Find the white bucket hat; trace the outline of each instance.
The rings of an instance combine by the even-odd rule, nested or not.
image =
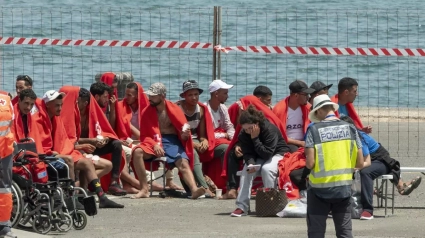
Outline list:
[[[339,109],[339,105],[331,101],[331,100],[328,95],[320,95],[316,97],[315,97],[313,101],[313,106],[309,114],[309,118],[311,122],[317,122],[322,121],[316,117],[315,112],[322,107],[326,105],[332,105],[334,109],[334,111],[337,111]]]

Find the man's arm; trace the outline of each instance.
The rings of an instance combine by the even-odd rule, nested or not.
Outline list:
[[[311,169],[313,169],[315,165],[315,153],[314,142],[312,134],[310,130],[312,129],[310,128],[309,128],[306,133],[305,139],[306,138],[305,144],[305,148],[304,152],[306,157],[306,168]]]
[[[305,142],[303,141],[293,139],[288,137],[288,141],[287,144],[290,144],[295,145],[299,147],[303,147],[305,146]]]
[[[79,138],[78,143],[81,144],[90,144],[95,145],[96,139],[88,138]]]
[[[140,138],[140,131],[130,123],[130,128],[132,135],[136,138]]]
[[[228,136],[228,139],[231,140],[233,139],[235,132],[234,126],[231,121],[230,118],[227,108],[222,108],[222,106],[220,106],[220,110],[222,110],[224,115],[224,120],[225,126],[224,130],[225,129]]]
[[[115,106],[116,108],[116,103],[110,103],[110,108],[109,117],[108,119],[110,124],[112,128],[115,128],[116,122],[116,111]]]
[[[256,164],[256,159],[255,161],[256,154],[254,149],[252,145],[250,139],[251,141],[250,135],[249,135],[245,133],[241,133],[238,137],[238,140],[240,144],[241,150],[242,148],[243,158],[244,160],[246,165],[252,164]]]
[[[356,144],[358,149],[357,154],[356,168],[361,169],[364,167],[364,163],[365,161],[364,159],[362,147],[363,147],[360,137],[356,128],[354,125],[350,125],[350,126],[352,130],[355,134],[355,138]]]
[[[201,116],[200,114],[199,132],[199,135],[198,135],[201,142],[206,139],[207,139],[206,132],[206,126],[205,115],[203,109],[204,108],[201,108],[200,112]]]

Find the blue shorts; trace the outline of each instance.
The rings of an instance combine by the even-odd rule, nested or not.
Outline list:
[[[66,167],[63,163],[65,163],[65,161],[61,158],[60,158],[56,161],[53,161],[49,163],[49,164],[57,170],[62,170],[66,168]],[[63,162],[61,163],[57,161],[59,161]]]
[[[177,135],[171,134],[163,134],[162,137],[162,142],[163,148],[165,152],[165,156],[167,159],[167,163],[171,166],[175,166],[175,162],[180,159],[187,159],[188,161],[188,157],[182,144]]]

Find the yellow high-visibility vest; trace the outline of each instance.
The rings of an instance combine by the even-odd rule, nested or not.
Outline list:
[[[309,178],[309,183],[312,188],[327,188],[348,185],[352,185],[352,178],[357,159],[357,152],[358,150],[356,142],[356,129],[352,127],[347,123],[342,121],[333,121],[331,122],[321,122],[313,124],[309,129],[313,136],[313,140],[315,144],[315,164],[311,171]]]

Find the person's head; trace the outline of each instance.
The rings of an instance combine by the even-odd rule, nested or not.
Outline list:
[[[136,83],[132,82],[131,81],[128,85],[127,83],[125,94],[125,99],[124,99],[128,105],[133,105],[133,104],[138,102],[138,86]]]
[[[309,117],[310,121],[315,122],[319,122],[325,119],[327,115],[331,112],[337,111],[339,107],[339,105],[331,101],[331,100],[328,95],[323,94],[323,95],[316,96],[314,100],[313,101],[313,105],[309,114]]]
[[[108,85],[102,82],[95,82],[97,83],[93,83],[90,88],[90,92],[93,96],[98,104],[101,108],[105,108],[108,104],[109,96],[111,89]]]
[[[16,90],[17,96],[19,96],[21,91],[25,89],[32,89],[33,81],[28,75],[18,75],[16,79]]]
[[[290,93],[290,97],[297,102],[300,106],[305,105],[307,104],[309,97],[309,93],[310,95],[313,91],[314,93],[314,89],[308,87],[306,83],[304,81],[298,80],[296,80],[289,85]]]
[[[202,94],[203,90],[199,88],[199,87],[198,83],[194,80],[187,80],[189,81],[185,81],[182,86],[182,92],[180,95],[180,97],[184,98],[186,103],[193,106],[197,104],[199,100],[199,95]]]
[[[21,91],[20,92],[19,96],[18,105],[20,112],[24,114],[28,114],[30,112],[34,105],[37,97],[35,93],[32,89],[28,88]]]
[[[328,95],[328,92],[330,88],[331,88],[333,84],[331,84],[327,85],[320,81],[315,81],[317,82],[313,82],[310,87],[311,88],[315,90],[314,92],[310,94],[310,98],[309,100],[310,104],[313,104],[313,101],[316,96],[325,94]]]
[[[47,111],[50,116],[60,116],[60,115],[62,108],[63,102],[63,98],[65,95],[65,93],[56,91],[54,90],[48,90],[44,95],[42,99],[45,102]]]
[[[150,105],[150,106],[155,107],[164,104],[166,96],[166,88],[164,84],[160,83],[155,83],[151,85],[148,90],[144,92],[148,97]]]
[[[338,84],[338,94],[339,100],[343,100],[348,102],[351,103],[355,100],[358,94],[358,81],[352,78],[346,77],[340,80]]]
[[[77,102],[78,107],[80,112],[85,112],[87,107],[90,102],[90,98],[91,98],[90,92],[86,89],[84,88],[80,88],[79,95]]]
[[[253,95],[260,99],[261,102],[267,106],[269,106],[271,105],[272,97],[272,91],[268,87],[260,85],[255,88],[253,92]]]
[[[239,123],[244,131],[248,134],[251,134],[253,126],[255,125],[260,126],[266,119],[263,113],[263,112],[257,110],[253,105],[249,105],[246,110],[243,110],[240,115],[239,119]]]
[[[219,79],[215,80],[209,85],[209,90],[211,97],[212,100],[215,100],[222,104],[223,104],[227,101],[228,95],[228,90],[232,88],[233,86],[234,85],[229,85],[227,84],[223,81]]]

